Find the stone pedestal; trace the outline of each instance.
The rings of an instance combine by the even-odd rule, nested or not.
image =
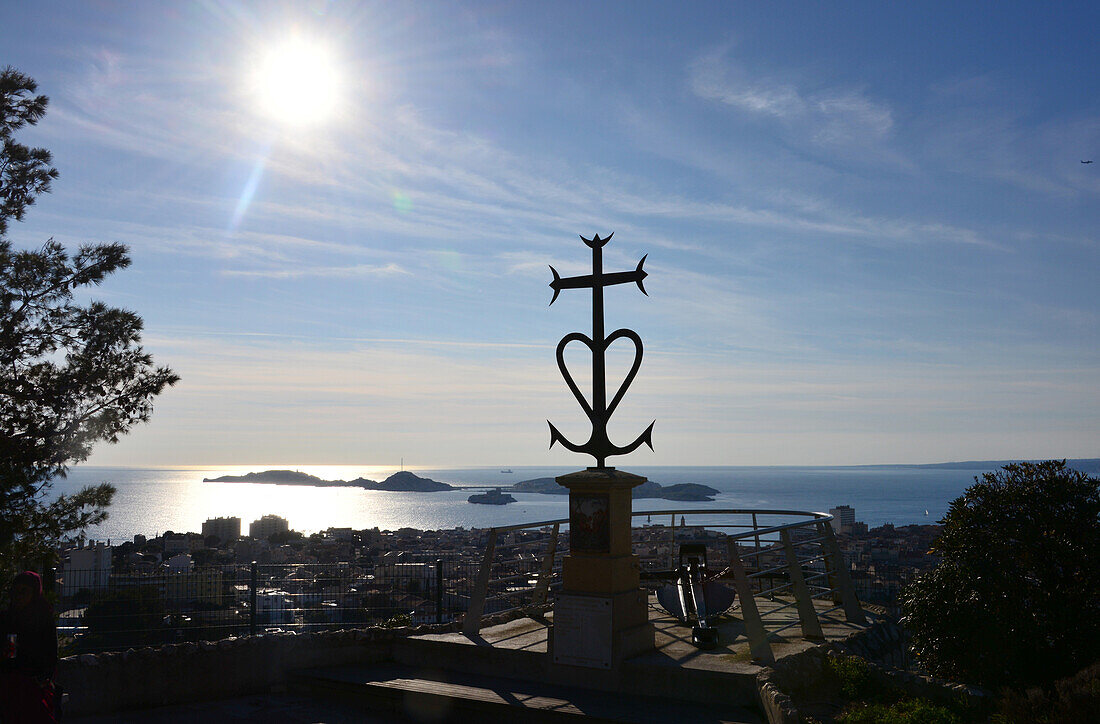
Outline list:
[[[644,477],[611,468],[589,468],[556,478],[557,483],[569,489],[570,507],[570,552],[563,562],[563,587],[555,606],[555,625],[552,643],[552,659],[555,663],[611,669],[624,659],[654,648],[654,630],[648,619],[647,594],[640,586],[640,563],[631,546],[631,519],[632,489],[646,481]]]

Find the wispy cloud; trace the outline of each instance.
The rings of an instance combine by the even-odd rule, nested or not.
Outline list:
[[[775,118],[801,131],[808,130],[815,141],[824,144],[853,144],[886,137],[894,126],[893,114],[888,104],[871,98],[859,88],[836,87],[810,91],[801,90],[797,84],[753,73],[730,59],[728,49],[723,48],[702,54],[689,67],[691,88],[700,98],[716,101],[748,114]]]
[[[196,421],[188,436],[214,459],[257,459],[277,449],[285,459],[323,459],[334,464],[386,460],[402,451],[424,464],[478,464],[488,439],[492,449],[545,450],[547,417],[571,434],[582,435],[585,422],[554,367],[550,345],[476,345],[476,350],[445,340],[359,340],[342,342],[188,335],[148,338],[148,347],[175,367],[184,380],[158,400],[158,418]],[[635,462],[658,464],[775,464],[913,461],[911,437],[971,433],[970,426],[998,433],[1019,457],[1036,446],[1087,454],[1092,443],[1087,426],[1035,435],[1035,420],[1086,419],[1100,404],[1098,370],[1027,364],[1001,358],[981,364],[923,364],[890,360],[750,359],[738,351],[717,355],[648,355],[614,422],[612,436],[627,438],[657,418],[656,454],[646,453]],[[97,451],[96,464],[125,463],[141,446],[165,451],[161,464],[170,464],[179,428],[156,426],[138,429],[119,444]],[[559,453],[545,453],[544,464],[569,459]]]
[[[282,279],[289,279],[307,277],[338,277],[347,278],[402,275],[407,275],[411,273],[396,264],[392,263],[383,266],[360,264],[348,266],[320,266],[273,269],[254,269],[250,270],[236,269],[226,269],[221,272],[224,276]]]
[[[1100,145],[1100,123],[1095,114],[1080,116],[1053,115],[1022,88],[1008,80],[990,75],[980,75],[952,79],[931,85],[927,101],[913,120],[922,133],[922,150],[927,163],[954,173],[996,182],[1025,192],[1071,200],[1084,200],[1100,196],[1100,176],[1079,161]]]

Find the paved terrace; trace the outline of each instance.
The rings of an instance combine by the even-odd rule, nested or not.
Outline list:
[[[720,633],[719,647],[701,651],[690,643],[691,630],[664,611],[651,595],[649,613],[656,630],[656,650],[627,660],[618,672],[548,665],[547,639],[553,617],[520,619],[484,629],[476,636],[453,633],[413,636],[395,643],[391,659],[377,664],[321,668],[298,672],[284,692],[201,703],[202,693],[197,691],[195,704],[71,719],[82,724],[117,722],[181,723],[202,720],[224,722],[339,722],[576,721],[661,722],[675,721],[756,723],[764,721],[758,707],[754,677],[763,668],[752,661],[743,623],[736,608],[715,621]],[[797,624],[768,639],[778,660],[821,643],[801,638],[796,606],[770,613],[790,601],[756,599],[770,630],[791,622]],[[847,622],[842,610],[825,613],[833,604],[822,601],[815,603],[825,640],[836,641],[867,627]]]

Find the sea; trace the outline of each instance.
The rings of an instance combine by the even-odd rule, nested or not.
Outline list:
[[[405,527],[423,529],[482,528],[549,521],[568,517],[568,496],[512,492],[518,502],[501,506],[469,504],[466,499],[478,488],[510,485],[518,481],[563,475],[576,469],[560,467],[510,467],[404,468],[418,475],[458,486],[455,490],[427,493],[373,491],[347,487],[312,487],[266,484],[202,482],[207,478],[273,469],[295,469],[328,480],[349,480],[360,477],[381,481],[400,468],[383,466],[283,465],[164,467],[147,468],[75,466],[66,478],[54,480],[51,495],[75,492],[84,486],[108,481],[118,489],[105,522],[86,531],[90,539],[121,541],[139,534],[151,536],[166,532],[198,532],[206,518],[240,516],[245,532],[249,523],[268,513],[287,518],[292,529],[308,534],[332,527],[396,529]],[[698,483],[720,490],[713,502],[676,502],[658,499],[635,500],[634,511],[760,509],[826,512],[839,504],[854,507],[856,519],[873,527],[888,523],[899,525],[936,523],[976,477],[998,469],[1008,461],[976,461],[925,465],[805,466],[630,466],[629,470],[661,484]],[[1100,476],[1100,459],[1069,460],[1070,467]],[[660,514],[652,522],[666,522]]]

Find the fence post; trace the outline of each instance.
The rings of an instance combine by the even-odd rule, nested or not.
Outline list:
[[[838,565],[833,556],[826,537],[825,527],[832,527],[828,522],[825,523],[817,522],[817,529],[821,540],[820,547],[826,570],[828,585],[831,591],[831,599],[834,605],[840,605],[843,603],[838,580]],[[844,564],[842,559],[839,564]]]
[[[768,642],[766,632],[754,598],[752,589],[739,553],[739,545],[734,539],[727,537],[727,545],[729,553],[730,567],[733,573],[735,589],[740,600],[742,617],[750,644],[750,651],[753,658],[769,664],[775,663],[774,655]]]
[[[559,534],[560,524],[554,523],[547,551],[543,557],[540,571],[532,599],[532,604],[537,606],[545,603],[550,583],[553,573],[553,566]]]
[[[475,587],[471,594],[470,604],[463,621],[463,633],[470,638],[478,634],[484,609],[497,537],[497,531],[494,527],[490,532],[483,560],[479,569]]]
[[[667,568],[670,570],[675,570],[677,566],[676,547],[676,527],[675,512],[671,513],[670,532],[670,539]]]
[[[849,571],[830,524],[826,522],[823,527],[824,546],[828,553],[835,576],[836,585],[839,590],[847,621],[862,624],[867,622],[854,591]]]
[[[435,596],[436,618],[436,623],[439,624],[443,622],[443,613],[442,609],[443,605],[443,562],[442,558],[437,558],[435,562]]]
[[[823,639],[824,637],[816,612],[813,601],[803,576],[800,563],[788,529],[782,529],[780,533],[787,560],[789,576],[796,601],[803,637],[809,639]]]
[[[250,568],[250,635],[254,637],[257,633],[257,598],[258,576],[257,565],[256,561],[252,561]]]

